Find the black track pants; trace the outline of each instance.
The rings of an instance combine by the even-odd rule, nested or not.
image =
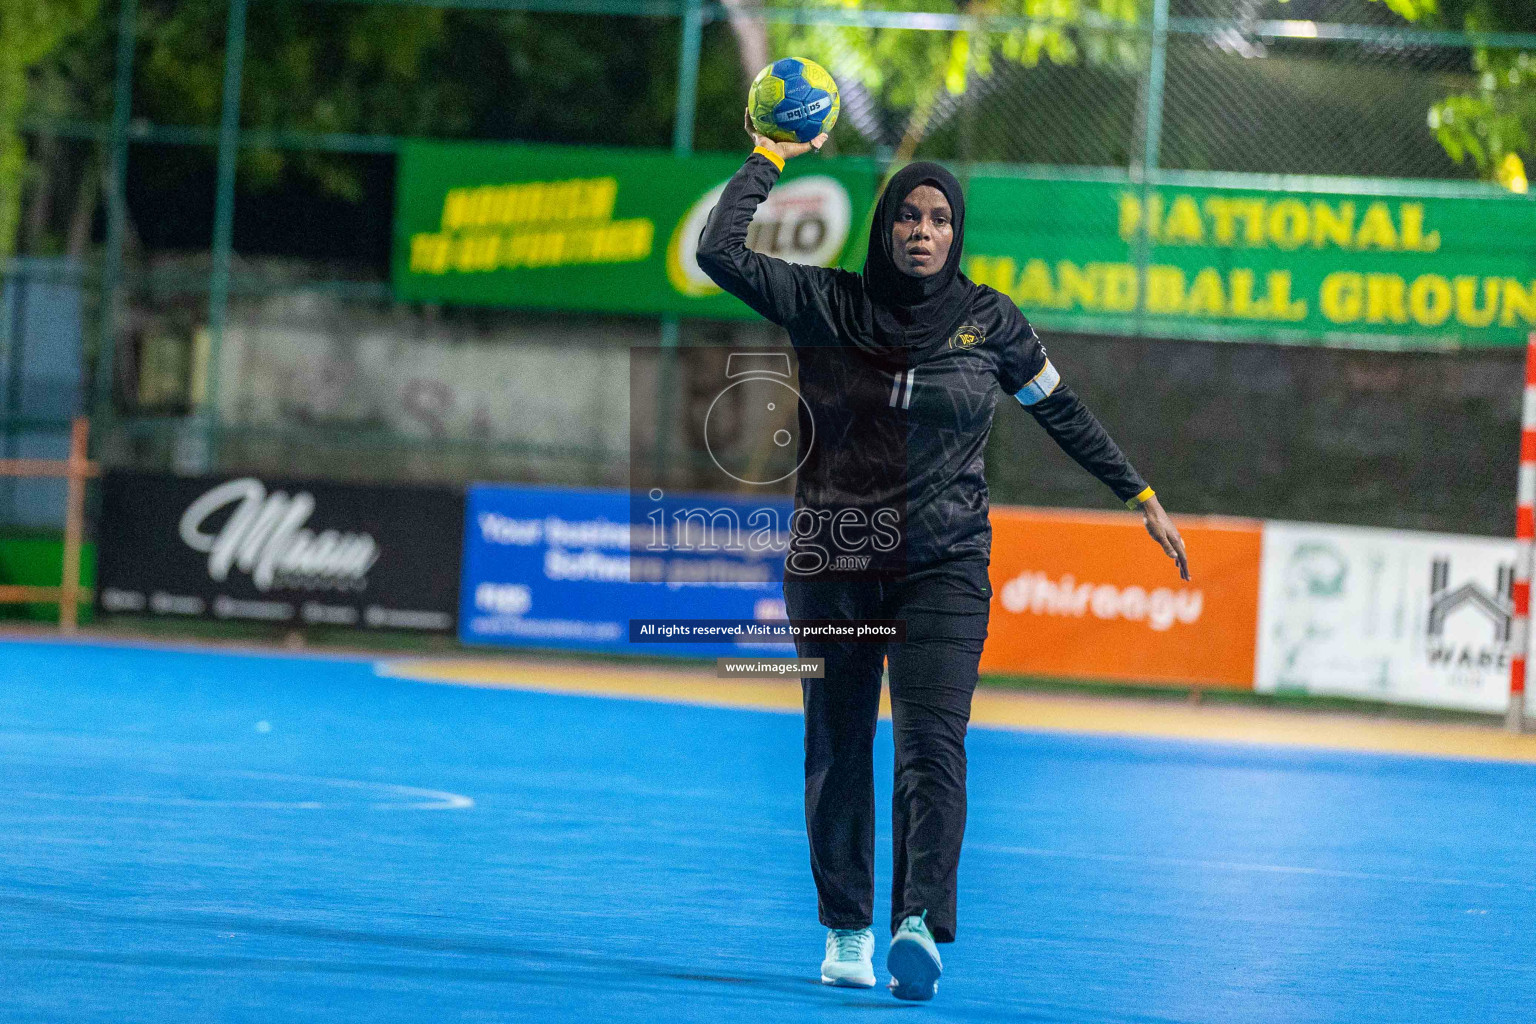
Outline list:
[[[918,571],[899,581],[786,581],[785,592],[791,619],[905,619],[906,642],[887,646],[806,640],[797,644],[800,658],[825,658],[825,679],[803,679],[805,715],[805,799],[807,827],[822,924],[835,928],[862,928],[872,924],[875,826],[873,748],[884,664],[888,655],[895,747],[893,830],[892,931],[908,915],[928,912],[927,923],[937,942],[953,942],[956,926],[956,878],[966,818],[966,757],[964,743],[987,623],[990,593],[984,559],[966,559]]]

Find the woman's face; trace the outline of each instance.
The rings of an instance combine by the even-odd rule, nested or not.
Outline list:
[[[892,229],[892,252],[896,267],[905,274],[919,278],[934,275],[945,265],[953,239],[952,212],[942,191],[930,185],[920,185],[906,196],[897,213]]]

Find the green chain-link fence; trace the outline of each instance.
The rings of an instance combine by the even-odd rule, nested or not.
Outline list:
[[[684,0],[359,0],[285,9],[359,18],[382,7],[437,8],[468,32],[508,17],[555,34],[609,33],[674,41],[666,59],[638,63],[629,73],[635,94],[671,96],[676,113],[650,144],[682,150],[734,147],[745,75],[701,74],[701,50],[804,54],[823,61],[842,83],[845,106],[834,147],[887,160],[915,154],[970,165],[1029,165],[1033,174],[1120,173],[1130,183],[1169,173],[1470,178],[1476,169],[1450,160],[1431,128],[1430,111],[1446,97],[1478,88],[1477,48],[1536,51],[1536,39],[1419,31],[1368,0],[1127,0],[1121,3],[1013,3],[914,12],[826,5],[748,7]],[[623,445],[608,436],[605,420],[623,418],[593,402],[555,434],[509,438],[454,412],[465,399],[436,379],[404,377],[392,404],[374,401],[382,377],[368,372],[369,346],[391,331],[398,359],[427,359],[556,336],[601,364],[630,343],[702,341],[729,329],[717,325],[401,307],[374,261],[271,259],[243,255],[237,178],[265,153],[314,154],[351,177],[362,208],[388,210],[392,157],[403,139],[338,122],[323,132],[295,130],[241,99],[248,27],[273,0],[229,0],[219,118],[198,124],[155,124],[136,116],[136,0],[123,0],[117,14],[115,87],[69,115],[34,109],[27,122],[31,145],[68,147],[101,181],[104,230],[98,256],[71,270],[85,319],[86,403],[96,412],[107,460],[198,468],[244,466],[329,475],[466,479],[476,477],[621,482]],[[194,189],[169,176],[158,215],[185,217],[208,227],[208,250],[191,254],[156,249],[153,231],[129,216],[123,182],[130,166],[144,170],[143,188],[162,170],[156,155],[190,147],[208,153],[213,173]],[[1275,460],[1272,446],[1255,455],[1236,442],[1182,484],[1185,508],[1327,517],[1331,506],[1310,492],[1287,507],[1284,487],[1244,490],[1245,459]],[[1457,500],[1463,504],[1514,479],[1501,444],[1515,398],[1481,362],[1505,358],[1494,354],[1479,362],[1470,413],[1489,438]],[[1176,367],[1204,366],[1198,389],[1219,392],[1228,361],[1197,358],[1168,342],[1154,344],[1164,361],[1135,349],[1145,393],[1177,395],[1188,383]],[[582,144],[604,142],[602,124],[563,124],[513,109],[502,120],[507,139],[528,128]],[[1243,372],[1302,380],[1306,352],[1269,349],[1243,357]],[[1288,434],[1305,459],[1324,459],[1332,406],[1305,414],[1314,427]],[[1325,398],[1336,406],[1375,392],[1387,358]],[[336,217],[360,246],[388,244],[388,232],[337,207]],[[1267,425],[1234,409],[1226,437],[1263,439]],[[1401,512],[1393,522],[1451,525],[1451,509]],[[1354,521],[1393,519],[1353,498],[1333,516]],[[1030,501],[1027,483],[1003,472],[997,497]],[[1082,362],[1097,366],[1119,343],[1084,340]],[[7,366],[25,380],[25,345],[10,331]],[[1129,441],[1154,446],[1161,427],[1136,418]],[[41,265],[16,263],[7,275],[15,288]],[[453,121],[439,134],[462,137],[467,129]],[[1445,357],[1453,376],[1472,364]]]

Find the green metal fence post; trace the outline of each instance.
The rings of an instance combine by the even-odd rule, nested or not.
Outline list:
[[[209,341],[206,370],[206,390],[200,412],[203,418],[205,459],[212,460],[217,432],[221,355],[227,318],[232,247],[235,175],[239,152],[240,113],[246,26],[247,0],[230,0],[227,31],[222,104],[217,163],[216,201],[209,297]]]
[[[676,155],[685,156],[692,153],[697,101],[697,83],[699,71],[703,23],[703,0],[687,0],[682,17],[677,96],[673,140],[673,150]]]
[[[131,114],[133,68],[135,53],[137,0],[121,0],[119,10],[113,113],[107,145],[107,164],[105,172],[107,225],[99,289],[99,330],[95,372],[95,404],[97,419],[110,419],[114,411],[113,390],[117,335],[117,296],[126,232],[125,178],[128,155],[128,130]]]
[[[1136,334],[1143,334],[1149,284],[1149,268],[1151,256],[1151,230],[1150,221],[1152,190],[1158,175],[1163,121],[1167,42],[1169,29],[1169,0],[1154,0],[1146,94],[1143,116],[1143,146],[1140,189],[1141,217],[1135,245],[1138,283],[1136,314]]]
[[[0,427],[0,451],[6,459],[17,456],[16,441],[18,430],[15,421],[20,418],[21,372],[24,359],[22,322],[24,296],[28,286],[28,276],[21,266],[21,261],[13,257],[8,266],[0,263],[0,349],[7,371],[4,387],[4,417]],[[6,522],[13,521],[16,479],[8,477],[0,481],[0,513]]]
[[[1154,0],[1154,4],[1145,123],[1143,166],[1149,176],[1154,174],[1159,165],[1163,117],[1169,13],[1169,0]]]
[[[703,15],[703,0],[687,0],[682,16],[673,146],[674,157],[688,157],[692,152],[697,103],[697,85],[702,41]],[[678,352],[681,325],[677,316],[667,315],[662,318],[660,328],[661,359],[658,367],[656,409],[657,439],[657,477],[661,478],[670,461],[674,404],[668,401],[670,392],[678,377]]]

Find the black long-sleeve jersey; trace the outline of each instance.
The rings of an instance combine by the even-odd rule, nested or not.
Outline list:
[[[799,362],[802,462],[796,484],[797,509],[808,509],[834,525],[838,516],[873,515],[883,508],[902,508],[905,565],[913,569],[953,558],[989,555],[991,536],[983,455],[1000,391],[1015,396],[1066,453],[1134,508],[1151,490],[1089,409],[1061,379],[1031,325],[1010,299],[987,286],[977,286],[963,316],[947,337],[925,347],[878,348],[858,340],[869,317],[862,276],[852,272],[789,263],[747,249],[745,242],[753,215],[779,177],[780,167],[754,152],[727,185],[702,234],[697,253],[698,264],[715,283],[788,332]]]

